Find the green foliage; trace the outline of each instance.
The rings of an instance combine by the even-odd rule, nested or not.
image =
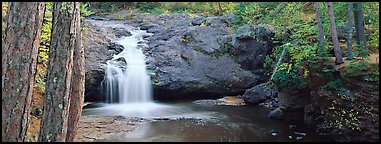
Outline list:
[[[52,18],[53,18],[52,14],[53,6],[53,2],[46,2],[46,10],[44,16],[43,24],[41,34],[41,38],[39,50],[38,55],[38,60],[36,76],[35,83],[36,81],[35,86],[40,88],[44,93],[45,90],[45,84],[46,78],[45,80],[47,65],[49,56],[48,56],[50,45],[50,40],[52,25]]]
[[[352,109],[349,110],[345,108],[336,108],[332,103],[331,107],[328,108],[333,111],[333,117],[335,117],[335,119],[331,122],[335,128],[340,129],[348,128],[352,130],[353,131],[361,131],[360,125],[361,123],[359,120],[359,112]]]
[[[317,45],[317,44],[312,45],[312,44],[307,41],[300,41],[299,44],[295,44],[287,43],[283,45],[280,46],[279,49],[286,49],[289,59],[282,63],[277,70],[274,75],[274,80],[280,82],[280,86],[283,87],[288,87],[292,88],[299,89],[305,88],[306,84],[306,81],[309,75],[310,71],[310,70],[319,59],[316,53]],[[267,60],[267,62],[269,61],[271,60]]]
[[[343,71],[344,75],[350,77],[361,78],[365,80],[372,81],[379,81],[379,75],[378,64],[373,64],[368,62],[364,60],[359,61],[361,62],[354,62],[350,63],[347,67],[344,67],[342,71]]]
[[[151,10],[150,9],[149,13],[158,15],[161,14],[168,14],[169,12],[170,11],[158,8],[155,8]]]
[[[322,89],[327,90],[334,90],[338,88],[338,87],[342,87],[342,83],[341,82],[337,80],[332,80],[334,81],[331,81],[324,86],[323,85]]]
[[[298,68],[301,68],[297,65],[295,65],[288,63],[282,63],[279,67],[277,71],[275,72],[274,79],[275,81],[279,81],[280,87],[284,88],[285,87],[290,88],[295,90],[305,88],[306,84],[305,82],[301,80],[303,77],[298,70]]]
[[[86,17],[91,15],[95,13],[95,12],[92,11],[88,9],[89,2],[81,2],[80,5],[80,13],[81,17]]]

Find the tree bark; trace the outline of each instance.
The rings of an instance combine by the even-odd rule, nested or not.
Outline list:
[[[348,22],[347,31],[348,29],[347,34],[347,49],[348,53],[347,57],[348,59],[352,59],[353,58],[352,51],[352,40],[353,24],[353,2],[348,2]]]
[[[336,60],[335,59],[335,64],[338,65],[343,63],[342,54],[341,50],[339,46],[339,44],[336,28],[334,18],[334,16],[332,2],[328,2],[328,6],[329,18],[331,31],[332,35],[332,39],[334,47],[334,52]]]
[[[77,132],[78,128],[78,122],[81,115],[83,102],[84,100],[85,79],[84,60],[85,60],[84,55],[84,47],[82,47],[81,40],[80,20],[79,3],[75,6],[78,6],[77,10],[75,14],[75,18],[74,22],[76,23],[74,28],[75,28],[78,33],[76,33],[75,37],[76,37],[74,53],[73,60],[73,71],[71,88],[70,99],[69,115],[67,132],[66,141],[71,142],[73,141]]]
[[[324,34],[323,24],[321,18],[321,9],[319,3],[320,2],[314,2],[316,11],[317,22],[318,26],[318,39],[319,47],[318,52],[320,51],[321,53],[324,49],[324,43],[325,39]]]
[[[10,2],[8,6],[8,12],[6,18],[6,25],[4,38],[2,42],[2,142],[20,142],[24,141],[26,133],[32,95],[37,58],[39,43],[40,45],[41,34],[41,30],[45,8],[45,2]]]
[[[44,106],[44,112],[41,124],[39,139],[39,141],[57,141],[62,142],[66,140],[68,121],[68,117],[70,101],[69,95],[71,91],[72,70],[73,64],[73,57],[74,49],[78,47],[77,40],[77,33],[81,33],[77,30],[79,18],[78,19],[79,2],[55,2],[53,6],[53,19],[50,49],[49,52],[49,61],[47,71],[46,88]]]
[[[219,14],[221,17],[223,15],[222,8],[221,9],[221,4],[222,3],[218,2]]]
[[[355,9],[354,13],[355,19],[356,37],[357,42],[360,56],[366,56],[368,55],[368,51],[366,49],[366,43],[365,30],[364,15],[363,10],[363,6],[361,2],[355,2],[354,5],[355,5]]]

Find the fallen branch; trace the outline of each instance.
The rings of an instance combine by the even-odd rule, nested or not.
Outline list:
[[[286,52],[286,48],[284,48],[280,57],[278,60],[278,61],[274,69],[274,70],[270,79],[270,81],[272,81],[276,71],[277,71],[277,70],[279,66],[282,62],[284,56]]]

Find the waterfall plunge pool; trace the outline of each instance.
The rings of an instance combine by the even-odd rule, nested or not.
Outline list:
[[[247,142],[251,141],[255,142],[300,141],[332,141],[326,137],[317,135],[313,130],[306,128],[300,123],[289,124],[281,121],[270,120],[267,116],[269,110],[259,106],[208,106],[195,104],[190,101],[163,103],[153,102],[152,95],[151,81],[146,69],[145,56],[142,51],[144,47],[144,41],[141,37],[147,32],[139,30],[131,31],[132,36],[120,38],[117,42],[124,47],[122,52],[113,56],[113,59],[107,61],[106,72],[104,82],[106,97],[106,103],[93,104],[92,108],[85,108],[81,116],[96,116],[111,117],[116,116],[140,118],[145,120],[138,125],[136,129],[128,132],[118,133],[113,133],[105,138],[97,141],[153,141],[157,142],[170,141],[186,141],[199,142],[203,141],[216,142],[224,142],[228,141]],[[129,119],[121,119],[126,121]]]

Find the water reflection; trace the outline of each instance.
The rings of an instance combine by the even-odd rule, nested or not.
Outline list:
[[[145,122],[140,125],[133,131],[122,134],[113,135],[105,141],[122,141],[147,142],[151,141],[158,142],[179,142],[183,141],[190,142],[257,142],[302,141],[332,141],[326,137],[316,135],[313,130],[305,128],[300,124],[295,124],[291,129],[289,126],[290,124],[279,121],[270,120],[267,118],[268,110],[254,106],[243,106],[239,107],[223,106],[205,106],[194,104],[189,102],[185,103],[166,104],[166,108],[149,111],[148,114],[151,120]],[[101,115],[104,110],[104,106],[103,108],[87,110],[83,113],[91,114],[88,112],[93,110],[92,114],[96,114]],[[304,133],[304,136],[297,136],[294,133]],[[270,132],[274,130],[278,132],[275,136]],[[127,117],[130,114],[124,113]],[[115,112],[117,109],[113,109]],[[290,135],[292,139],[289,138]]]

